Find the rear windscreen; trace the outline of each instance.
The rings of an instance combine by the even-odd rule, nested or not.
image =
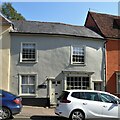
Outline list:
[[[69,94],[69,92],[65,91],[64,90],[60,96],[59,95],[59,100],[63,100],[67,99],[67,98]]]

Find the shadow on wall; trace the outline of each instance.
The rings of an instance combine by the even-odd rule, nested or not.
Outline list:
[[[109,80],[105,81],[107,82],[106,85],[106,91],[111,93],[114,94],[116,93],[117,86],[116,85],[116,73],[113,73]]]
[[[50,107],[50,102],[49,98],[22,98],[22,104],[28,106],[34,106],[47,107],[45,106]]]

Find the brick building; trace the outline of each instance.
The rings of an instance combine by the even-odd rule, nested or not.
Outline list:
[[[88,12],[87,18],[86,19],[85,26],[96,32],[104,37],[106,41],[105,45],[106,51],[106,64],[105,68],[106,78],[105,76],[106,81],[105,86],[106,84],[106,91],[107,91],[114,94],[119,95],[120,95],[120,34],[119,36],[120,28],[120,16],[116,16],[107,14],[104,14],[92,12]]]

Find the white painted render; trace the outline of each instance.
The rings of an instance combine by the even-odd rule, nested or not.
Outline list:
[[[64,84],[65,78],[68,75],[80,75],[78,76],[92,74],[90,75],[91,81],[91,86],[92,90],[94,88],[93,81],[104,81],[104,40],[102,39],[85,38],[81,37],[66,36],[58,35],[46,35],[36,34],[38,35],[32,34],[25,34],[11,33],[11,65],[10,90],[14,93],[19,95],[19,75],[22,74],[37,74],[36,89],[36,96],[33,97],[46,97],[48,96],[47,89],[38,89],[38,85],[39,85],[45,82],[47,83],[47,78],[55,78],[55,80],[61,80],[63,84],[63,90],[65,86]],[[37,55],[38,61],[35,63],[21,63],[20,60],[21,43],[23,43],[24,42],[33,42],[37,44]],[[71,64],[71,46],[73,46],[74,45],[85,46],[85,65],[75,65]]]

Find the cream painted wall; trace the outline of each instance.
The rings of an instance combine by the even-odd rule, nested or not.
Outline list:
[[[6,26],[2,25],[2,29],[0,31],[1,32],[0,35],[0,77],[1,75],[0,80],[0,88],[6,90],[10,91],[9,90],[9,86],[10,74],[10,36],[9,32],[11,28],[10,25]]]

